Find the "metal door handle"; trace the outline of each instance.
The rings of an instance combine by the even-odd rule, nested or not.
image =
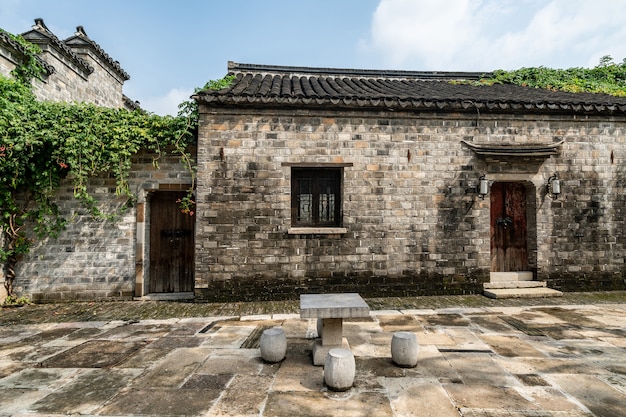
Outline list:
[[[506,229],[507,228],[513,225],[513,222],[511,218],[507,216],[508,217],[503,217],[505,218],[500,217],[496,219],[496,225],[502,227]]]

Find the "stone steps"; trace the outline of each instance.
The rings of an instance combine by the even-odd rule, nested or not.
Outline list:
[[[545,281],[532,281],[533,276],[532,272],[523,271],[521,272],[492,272],[490,275],[490,282],[483,284],[483,293],[486,297],[493,298],[533,298],[556,297],[562,296],[563,292],[548,288]]]
[[[500,282],[495,282],[483,283],[483,289],[499,289],[526,288],[530,288],[547,287],[546,281],[502,281]]]
[[[560,291],[542,287],[533,287],[531,288],[512,288],[490,289],[484,289],[483,294],[487,297],[496,299],[511,298],[536,298],[559,297],[564,294]]]

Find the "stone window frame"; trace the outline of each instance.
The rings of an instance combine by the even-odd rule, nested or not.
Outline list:
[[[290,205],[290,222],[291,226],[288,230],[288,234],[343,234],[347,233],[347,229],[343,225],[343,210],[344,168],[353,166],[353,163],[282,163],[282,166],[291,168]],[[298,223],[295,218],[294,179],[294,173],[299,171],[302,172],[325,172],[336,171],[338,178],[338,189],[339,199],[336,210],[336,221],[331,224],[314,224]]]

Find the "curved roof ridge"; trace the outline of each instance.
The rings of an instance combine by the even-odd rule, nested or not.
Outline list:
[[[83,26],[77,26],[76,31],[74,35],[64,40],[63,42],[71,47],[74,45],[87,44],[104,62],[109,64],[124,80],[129,80],[130,78],[129,74],[122,69],[118,61],[115,60],[106,53],[102,47],[88,36]]]
[[[370,78],[382,78],[389,79],[393,78],[406,79],[429,79],[444,80],[442,79],[467,80],[478,79],[490,76],[492,72],[464,72],[430,71],[392,70],[362,69],[293,66],[268,65],[237,63],[229,60],[228,65],[228,71],[234,73],[243,72],[247,73],[249,72],[273,74],[287,74],[301,76],[342,76]]]
[[[14,49],[18,54],[25,56],[29,54],[29,51],[21,44],[15,40],[13,38],[9,33],[1,29],[0,30],[0,41]],[[52,65],[45,61],[39,56],[35,54],[35,58],[39,64],[43,67],[47,75],[53,74],[56,70]]]
[[[40,44],[43,42],[37,42],[36,37],[44,37],[51,45],[61,52],[71,61],[85,72],[89,74],[93,73],[94,69],[90,64],[81,58],[67,45],[62,41],[47,28],[43,19],[41,18],[36,18],[31,30],[20,35],[27,41],[36,44]]]

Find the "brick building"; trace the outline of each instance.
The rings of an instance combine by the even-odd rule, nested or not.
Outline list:
[[[48,29],[43,19],[38,18],[30,30],[20,35],[27,41],[40,47],[42,51],[39,55],[39,59],[45,71],[43,80],[34,80],[34,91],[38,99],[52,101],[79,102],[93,103],[102,107],[137,109],[138,104],[122,94],[123,85],[130,77],[121,67],[119,63],[111,58],[96,42],[89,38],[82,26],[78,26],[74,35],[64,40],[60,39]],[[23,62],[26,52],[24,48],[4,32],[0,32],[0,74],[7,76],[19,63]]]
[[[497,281],[526,281],[523,286],[541,283],[563,291],[625,289],[625,215],[626,99],[597,94],[567,93],[509,85],[478,86],[457,81],[477,79],[481,74],[358,70],[264,66],[229,63],[229,73],[237,77],[228,89],[197,94],[201,114],[198,165],[195,293],[199,299],[260,299],[295,298],[300,292],[355,291],[368,296],[418,294],[477,293]]]
[[[161,172],[154,168],[151,156],[141,154],[135,160],[134,171],[130,180],[134,192],[138,195],[137,206],[114,221],[108,220],[95,221],[74,198],[71,181],[64,182],[57,196],[57,204],[68,222],[66,230],[56,239],[48,239],[37,244],[28,255],[18,261],[17,269],[16,292],[37,301],[113,298],[132,298],[136,291],[136,285],[141,286],[143,253],[136,248],[142,248],[143,239],[137,230],[142,231],[145,202],[152,194],[164,189],[172,193],[171,206],[175,207],[175,197],[181,193],[181,183],[188,187],[190,180],[186,171],[175,157],[164,157],[161,161]],[[114,108],[138,109],[140,105],[123,95],[123,85],[130,77],[97,43],[88,37],[84,29],[79,26],[73,36],[62,41],[49,30],[42,19],[36,19],[33,28],[20,36],[42,48],[38,58],[45,72],[42,80],[34,80],[34,89],[37,99],[51,101],[84,102]],[[6,33],[0,30],[0,73],[6,76],[23,61],[27,53],[23,46]],[[99,178],[91,181],[92,194],[98,195],[103,212],[114,212],[125,202],[115,196],[115,182],[109,178]],[[0,281],[2,281],[4,269],[0,267]],[[0,285],[0,300],[4,288]]]
[[[160,160],[160,170],[153,168],[151,155],[138,155],[129,183],[138,203],[115,221],[93,221],[73,198],[70,183],[59,191],[58,200],[64,214],[72,220],[58,239],[47,239],[18,262],[16,290],[38,301],[137,297],[209,300],[295,299],[302,292],[358,292],[365,296],[479,293],[494,281],[530,281],[565,291],[625,289],[626,238],[624,228],[625,209],[626,99],[596,94],[574,94],[507,85],[477,86],[460,80],[475,80],[483,74],[284,67],[229,63],[229,73],[237,78],[226,90],[201,92],[196,97],[201,113],[197,155],[197,215],[181,217],[174,203],[191,184],[191,177],[176,158]],[[39,19],[26,38],[40,45],[48,77],[37,87],[40,99],[88,101],[113,107],[136,106],[120,92],[127,74],[79,28],[75,36],[59,42]],[[115,186],[107,177],[91,182],[103,206],[113,211],[123,203],[113,195]],[[21,50],[0,33],[0,69],[7,74]]]

